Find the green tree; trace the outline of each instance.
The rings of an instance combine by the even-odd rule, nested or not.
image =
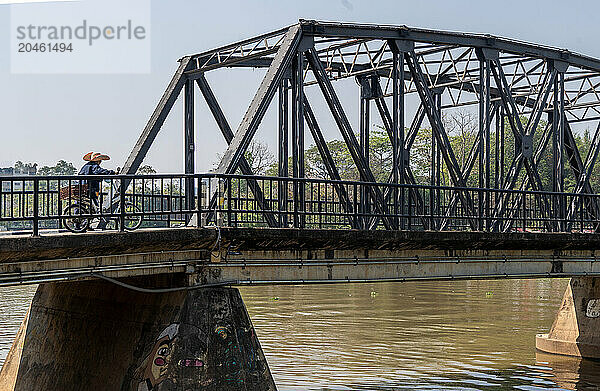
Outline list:
[[[357,180],[359,176],[356,167],[349,151],[344,141],[335,139],[328,142],[326,144],[342,180]],[[330,177],[319,151],[316,145],[311,145],[305,152],[305,165],[306,175],[312,178],[329,179]]]
[[[34,175],[37,171],[37,163],[24,163],[21,161],[17,161],[14,166],[14,175]]]
[[[76,173],[76,169],[73,164],[64,160],[59,160],[56,165],[52,166],[44,166],[38,170],[38,175],[47,176],[69,175],[73,175]]]

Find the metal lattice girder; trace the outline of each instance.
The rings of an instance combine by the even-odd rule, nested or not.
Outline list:
[[[392,46],[387,43],[399,39],[408,42],[414,42],[416,55],[420,58],[431,87],[447,87],[457,92],[452,99],[451,106],[478,103],[477,99],[466,99],[463,91],[473,90],[478,78],[478,66],[474,50],[491,49],[499,52],[504,66],[512,67],[510,83],[514,98],[535,99],[538,90],[536,81],[544,64],[550,62],[567,62],[573,69],[564,75],[567,86],[565,113],[572,122],[600,119],[600,60],[565,50],[488,35],[450,32],[413,28],[405,26],[385,26],[300,20],[300,25],[306,35],[314,38],[318,53],[332,79],[375,73],[381,76],[392,77]],[[192,56],[191,69],[185,74],[192,78],[202,72],[225,67],[269,67],[289,27]],[[441,77],[448,71],[451,77]],[[491,100],[498,101],[497,96]]]
[[[532,56],[560,60],[564,60],[564,57],[586,69],[595,70],[600,69],[600,60],[575,53],[536,44],[532,44],[484,34],[479,34],[441,31],[408,27],[404,25],[396,26],[376,25],[302,20],[300,21],[306,34],[331,38],[344,38],[351,37],[355,39],[398,39],[398,37],[409,39],[419,42],[429,42],[438,44],[477,47],[485,47],[492,46],[498,50],[513,53],[527,53]]]
[[[230,144],[234,136],[230,126],[213,92],[203,74],[195,80],[198,86],[223,136],[228,144]],[[260,209],[265,212],[264,215],[266,221],[270,227],[275,227],[279,226],[273,214],[268,212],[271,209],[265,199],[263,191],[256,179],[249,179],[248,184]],[[251,167],[245,157],[242,157],[239,164],[240,171],[245,175],[254,175]],[[210,201],[211,209],[215,209],[217,203],[218,194],[215,194]]]
[[[415,84],[431,125],[433,133],[437,141],[441,147],[441,151],[452,180],[455,186],[462,188],[466,187],[466,183],[463,177],[459,167],[443,125],[439,114],[435,108],[435,103],[431,92],[427,86],[414,52],[405,52],[405,59],[413,78]],[[468,194],[459,191],[459,196],[464,207],[472,214],[472,201]]]
[[[538,167],[541,152],[546,153],[549,137],[553,137],[554,190],[563,191],[565,177],[562,155],[573,171],[578,193],[592,193],[590,175],[597,159],[598,147],[593,144],[584,164],[571,127],[577,122],[600,120],[600,60],[562,50],[497,37],[410,28],[405,26],[382,26],[310,21],[301,21],[296,25],[202,53],[182,58],[177,72],[124,166],[126,172],[135,172],[185,84],[204,77],[205,72],[228,67],[258,67],[266,69],[266,74],[235,134],[230,134],[230,144],[217,171],[221,173],[247,172],[244,154],[277,90],[287,98],[291,89],[293,101],[279,108],[279,137],[283,142],[287,137],[287,113],[292,119],[294,173],[302,177],[303,121],[312,122],[312,131],[320,128],[315,117],[305,113],[303,90],[306,86],[319,85],[355,162],[362,182],[374,182],[368,159],[369,104],[374,100],[392,145],[393,166],[388,182],[414,183],[414,177],[407,163],[410,151],[426,114],[433,130],[432,147],[435,151],[431,171],[432,185],[439,186],[442,169],[448,171],[454,190],[445,204],[438,198],[439,190],[435,190],[431,212],[439,216],[429,222],[444,226],[457,213],[478,218],[479,230],[483,221],[486,229],[494,229],[509,216],[514,216],[520,200],[502,193],[496,205],[490,205],[492,192],[472,192],[461,191],[471,177],[475,162],[479,161],[479,188],[488,188],[544,190]],[[458,165],[442,122],[442,109],[479,105],[479,130],[475,147],[462,167]],[[396,192],[392,185],[384,189],[375,187],[362,197],[362,213],[374,208],[370,223],[378,224],[382,217],[385,228],[402,228],[407,219],[398,219],[398,213],[405,213],[404,192]],[[364,79],[363,90],[369,93],[361,101],[361,144],[357,141],[333,86],[333,81],[350,77]],[[534,203],[543,213],[543,219],[563,220],[577,211],[588,216],[600,216],[600,204],[581,198],[582,205],[568,204],[555,196],[537,194]],[[191,173],[194,155],[190,147],[193,131],[193,97],[186,87],[185,112],[186,147],[184,151],[186,172]],[[403,138],[403,99],[410,94],[419,96],[421,103],[410,128]],[[504,166],[504,118],[508,119],[517,149],[506,176]],[[545,130],[540,143],[534,144],[533,139],[544,112],[549,115],[553,131]],[[493,171],[490,163],[491,127],[494,110],[496,119],[496,160]],[[267,210],[270,205],[257,187],[254,197]],[[280,176],[287,165],[286,153],[279,148]],[[300,209],[304,204],[300,188],[292,201]],[[415,193],[410,192],[411,206],[425,205]],[[303,64],[305,55],[311,64],[307,71]],[[278,196],[280,208],[289,202]],[[393,105],[388,111],[387,97],[392,97]],[[600,135],[594,134],[594,143],[600,143]],[[290,86],[283,86],[284,79],[293,81]],[[472,205],[475,199],[481,200],[480,206]],[[305,215],[299,209],[295,219]],[[329,164],[328,171],[331,176],[333,166]],[[458,210],[458,200],[465,208]],[[316,144],[323,144],[317,135]]]
[[[593,194],[593,190],[587,190],[586,187],[590,186],[589,181],[592,174],[592,170],[600,150],[600,122],[594,134],[590,148],[584,167],[583,171],[577,176],[577,183],[575,189],[575,193],[583,193]],[[567,125],[568,132],[571,136],[567,138],[573,138],[572,134],[570,131],[570,127]],[[575,143],[572,144],[576,147]]]
[[[586,185],[589,186],[589,178],[591,177],[593,168],[596,162],[598,154],[600,150],[600,122],[594,134],[584,167],[582,174],[578,178],[575,188],[575,193],[595,194],[592,192],[585,191]],[[575,201],[571,203],[568,214],[567,220],[570,220],[580,205]],[[597,204],[594,201],[590,200],[587,206],[589,210],[593,212],[594,216],[598,216]]]
[[[241,158],[244,154],[254,135],[285,73],[296,53],[296,49],[302,37],[299,24],[290,27],[282,41],[273,60],[250,105],[228,148],[224,154],[216,171],[218,173],[226,173],[230,174],[235,172]]]
[[[374,176],[361,152],[359,144],[330,81],[327,76],[320,60],[314,49],[311,49],[306,52],[308,63],[316,78],[333,116],[357,167],[363,181],[368,182],[375,183],[376,181]],[[383,216],[388,215],[387,207],[381,190],[375,186],[369,186],[370,193],[378,212]],[[384,217],[383,222],[386,228],[389,229],[393,227],[393,223]]]
[[[548,123],[543,131],[541,139],[536,148],[533,158],[534,165],[537,166],[541,161],[543,152],[545,151],[550,141],[552,134],[552,127],[550,123]],[[520,198],[516,200],[516,204],[512,205],[509,212],[508,221],[504,225],[503,232],[507,232],[511,230],[512,224],[511,220],[519,212],[522,205],[522,199]],[[521,191],[525,191],[529,185],[529,179],[527,176],[522,182],[519,189]],[[499,227],[500,222],[496,220],[496,227]]]
[[[569,122],[565,120],[564,127],[564,145],[567,159],[575,176],[577,182],[576,187],[576,192],[588,194],[595,194],[594,190],[589,182],[592,170],[596,161],[596,156],[598,152],[596,146],[598,135],[600,131],[600,123],[594,134],[594,139],[590,148],[586,161],[586,165],[583,164],[579,150],[576,144],[574,136],[570,127]],[[591,201],[586,205],[591,214],[595,217],[600,216],[600,206],[595,199]]]
[[[330,177],[330,179],[339,181],[341,178],[323,135],[308,100],[306,96],[304,96],[304,115],[305,119],[327,171]],[[344,212],[348,214],[349,223],[352,228],[358,228],[358,222],[352,217],[353,209],[353,204],[349,197],[345,187],[339,184],[334,184],[334,188],[338,195]]]
[[[492,72],[497,85],[501,90],[501,96],[504,109],[509,121],[510,126],[515,138],[515,144],[518,150],[512,165],[504,189],[513,189],[521,166],[525,167],[532,188],[537,191],[541,191],[543,187],[536,165],[532,158],[533,154],[532,145],[533,136],[536,130],[555,78],[557,74],[556,70],[552,70],[545,78],[545,87],[542,94],[539,95],[527,124],[527,130],[524,130],[508,83],[501,64],[498,60],[495,59],[490,62]],[[506,203],[507,196],[505,195],[498,204],[496,210],[496,216],[501,216],[507,206]],[[539,196],[538,199],[547,216],[549,216],[550,207],[548,201],[545,197]]]
[[[578,148],[576,144],[574,136],[568,121],[565,121],[564,136],[564,144],[567,160],[572,169],[577,181],[583,180],[582,186],[582,191],[590,194],[594,192],[589,182],[590,176],[583,176],[586,171]]]
[[[393,142],[393,120],[384,98],[383,98],[381,86],[378,79],[374,86],[375,92],[375,101],[386,132],[391,142]],[[407,155],[416,137],[417,130],[419,129],[424,119],[425,113],[422,103],[414,117],[410,128],[404,143],[405,156],[401,157],[404,159]],[[401,174],[403,183],[416,184],[416,181],[407,160],[404,165]],[[411,189],[412,196],[415,198],[417,207],[417,214],[424,216],[424,203],[421,194],[413,189]],[[392,192],[388,188],[384,192],[384,198],[387,205]],[[380,220],[377,216],[370,224],[371,227],[376,226]],[[388,175],[387,183],[393,183],[393,172]],[[428,225],[428,220],[423,219],[423,224]]]
[[[262,57],[271,55],[277,53],[279,47],[282,43],[291,26],[252,38],[244,40],[212,50],[192,56],[191,68],[188,72],[190,76],[199,75],[207,71],[222,67],[239,66],[265,66],[263,62],[259,62]],[[271,58],[266,66],[270,65]]]
[[[426,114],[425,109],[422,103],[421,103],[418,108],[412,123],[406,136],[404,148],[408,151],[412,148],[418,132],[424,119]]]

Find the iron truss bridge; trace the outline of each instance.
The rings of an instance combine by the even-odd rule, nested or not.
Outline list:
[[[33,231],[34,235],[0,235],[0,286],[99,278],[110,279],[161,274],[187,275],[190,286],[336,283],[435,280],[600,276],[598,219],[588,207],[599,201],[600,195],[403,184],[393,184],[208,173],[205,174],[94,176],[105,181],[98,207],[89,208],[89,190],[81,182],[92,177],[23,177],[3,178],[0,224],[24,231]],[[541,206],[546,202],[551,205],[562,203],[576,206],[563,218],[549,217]],[[71,234],[56,231],[73,221],[86,222],[85,228],[94,227],[96,231]],[[472,200],[475,210],[451,202],[458,193]],[[498,215],[494,206],[502,200],[519,207]],[[392,195],[379,210],[371,195],[376,192]],[[107,230],[98,233],[101,222],[106,223]],[[260,189],[261,198],[256,197],[256,189]]]
[[[268,227],[308,227],[316,214],[354,229],[453,229],[467,225],[474,230],[508,230],[522,228],[568,231],[575,220],[593,222],[600,212],[590,180],[600,145],[600,133],[594,130],[588,154],[583,157],[577,144],[573,126],[597,127],[600,122],[599,102],[600,61],[577,53],[493,36],[418,29],[401,26],[363,25],[302,20],[297,24],[277,31],[180,59],[176,72],[124,166],[126,174],[135,174],[179,94],[184,100],[185,174],[194,174],[195,89],[197,85],[228,146],[215,172],[219,179],[227,181],[238,173],[247,177],[235,179],[248,191],[245,199],[226,204],[238,212],[226,214],[236,225],[251,218],[242,216],[245,209]],[[207,73],[230,68],[264,68],[264,77],[237,128],[232,128],[208,82]],[[245,154],[270,106],[276,108],[278,121],[267,129],[278,130],[278,179],[252,179],[253,172]],[[359,184],[335,183],[342,177],[324,138],[320,121],[308,100],[309,91],[322,97],[359,173]],[[443,113],[470,106],[478,113],[478,132],[464,163],[460,164],[443,120]],[[378,185],[369,160],[369,134],[373,117],[378,116],[390,140],[393,160],[387,181]],[[416,139],[426,120],[432,130],[427,187],[419,187],[411,157]],[[360,98],[360,129],[353,128],[347,112],[334,88],[334,83],[351,77],[358,83],[356,96]],[[305,180],[305,135],[312,137],[331,182]],[[544,183],[539,168],[542,159],[551,159],[552,183]],[[567,169],[573,174],[572,195],[564,194]],[[218,195],[214,193],[209,209],[217,207]],[[187,180],[187,194],[191,194],[193,179]],[[406,102],[411,99],[417,102],[413,111]],[[476,175],[475,186],[468,180]]]
[[[198,235],[212,238],[185,249],[187,255],[173,255],[171,268],[180,272],[190,267],[189,260],[210,260],[202,266],[208,271],[202,281],[222,283],[226,275],[238,282],[369,280],[367,267],[350,272],[352,261],[369,263],[368,251],[382,248],[377,238],[386,238],[386,249],[392,252],[379,255],[387,260],[377,279],[598,274],[595,251],[600,226],[600,196],[591,179],[600,146],[600,60],[560,49],[488,35],[453,33],[400,26],[364,25],[303,20],[280,30],[179,59],[179,66],[124,165],[124,175],[94,178],[105,181],[98,207],[73,208],[72,205],[86,205],[89,189],[82,184],[83,177],[0,177],[0,225],[33,232],[35,237],[45,229],[59,229],[72,220],[89,221],[92,228],[135,229],[141,219],[141,230],[128,233],[82,234],[57,248],[50,239],[4,240],[7,260],[26,254],[19,262],[77,258],[80,255],[88,271],[99,270],[96,256],[113,256],[105,241],[122,241],[120,257],[175,248],[191,230],[182,227],[215,227],[198,229]],[[180,95],[184,106],[184,173],[179,175],[136,175],[137,171]],[[243,117],[234,123],[227,118],[209,82],[209,72],[224,72],[232,68],[261,68],[264,76]],[[228,146],[214,172],[198,174],[195,169],[196,94],[202,97]],[[278,165],[274,176],[257,176],[245,155],[259,128],[274,132],[278,140]],[[370,126],[379,121],[388,137],[393,159],[386,180],[376,180],[369,154]],[[475,137],[459,160],[445,116],[461,108],[477,113]],[[358,181],[344,181],[322,130],[332,123],[347,148],[357,173]],[[477,270],[468,268],[437,273],[428,266],[400,276],[394,262],[444,261],[453,266],[456,259],[492,260]],[[310,137],[317,148],[328,178],[309,178],[305,172],[305,138]],[[335,88],[349,78],[360,100],[357,113],[344,106]],[[322,251],[319,272],[300,276],[310,252],[299,255],[293,251]],[[2,272],[21,282],[23,272],[43,273],[52,268],[18,265]],[[417,139],[423,135],[430,145],[425,163],[415,161]],[[226,269],[213,252],[224,246],[243,255],[224,253],[237,266]],[[591,129],[591,138],[584,151],[577,143],[577,130]],[[494,248],[493,254],[481,247],[476,254],[463,241],[472,240]],[[256,267],[262,271],[272,270],[249,278],[246,262],[254,258]],[[140,256],[137,259],[155,259],[158,270],[166,267],[165,255]],[[273,125],[262,121],[270,108],[277,114]],[[83,270],[68,262],[58,269],[74,273]],[[107,263],[121,269],[132,262],[117,259]],[[167,247],[154,246],[163,235],[172,238]],[[338,235],[318,248],[319,236]],[[137,238],[143,242],[129,246],[123,237]],[[550,167],[551,175],[542,175],[541,166]],[[424,244],[422,237],[445,245]],[[84,248],[94,241],[94,255]],[[276,271],[287,265],[285,278]],[[36,252],[29,251],[40,243],[47,243]],[[330,269],[336,259],[342,269]],[[261,270],[256,262],[274,267]],[[290,260],[286,263],[273,264],[272,260]],[[312,110],[318,104],[329,110]],[[356,127],[349,118],[360,118]]]

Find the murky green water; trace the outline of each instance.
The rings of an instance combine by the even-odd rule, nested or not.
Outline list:
[[[600,362],[535,354],[535,334],[549,330],[568,280],[504,280],[499,281],[440,282],[254,287],[241,290],[276,381],[280,390],[477,390],[600,390]],[[34,287],[0,288],[0,359],[4,360],[34,291]]]

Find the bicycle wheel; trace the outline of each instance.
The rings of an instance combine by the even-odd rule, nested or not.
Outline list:
[[[141,213],[141,210],[131,202],[125,202],[125,224],[124,226],[125,230],[131,231],[136,229],[140,227],[143,219],[141,215],[131,215],[134,213]]]
[[[77,204],[73,204],[64,209],[63,214],[65,216],[73,216],[66,218],[62,221],[65,228],[71,232],[76,233],[81,233],[86,231],[89,227],[90,222],[88,218],[84,217],[77,217],[83,214],[87,214],[89,213],[86,207]]]

